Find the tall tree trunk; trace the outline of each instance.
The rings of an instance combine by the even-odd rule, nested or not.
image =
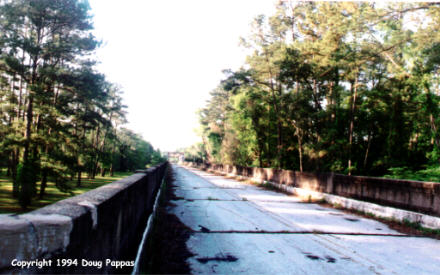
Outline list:
[[[426,91],[427,107],[428,107],[429,117],[429,121],[432,134],[432,143],[440,149],[440,135],[439,135],[435,119],[433,115],[433,113],[431,105],[433,104],[429,88],[427,87],[425,87]],[[440,157],[438,160],[439,164],[440,162]]]
[[[331,122],[333,126],[333,124],[335,120],[336,115],[335,113],[335,109],[336,109],[334,105],[335,104],[334,99],[334,91],[333,86],[334,88],[334,81],[330,82],[328,104],[329,104],[330,112],[330,122]]]
[[[44,197],[45,191],[47,184],[47,179],[48,173],[47,169],[43,169],[42,177],[41,181],[40,190],[39,198],[42,199]]]
[[[17,198],[19,195],[19,184],[17,181],[17,168],[19,161],[19,148],[17,148],[13,151],[12,155],[11,172],[12,179],[13,183],[13,197]]]
[[[80,187],[81,185],[81,174],[83,167],[81,167],[80,154],[80,149],[78,149],[77,154],[77,166],[78,176],[77,183],[77,187]],[[85,149],[85,140],[86,126],[84,121],[83,127],[83,131],[81,137],[81,148]]]
[[[29,159],[30,144],[31,138],[31,129],[33,117],[33,96],[34,95],[30,94],[28,100],[28,104],[26,118],[26,125],[25,140],[23,158],[23,163],[27,163]]]
[[[96,132],[96,134],[94,144],[95,154],[94,161],[92,169],[92,179],[94,179],[97,173],[98,169],[98,165],[100,153],[99,142],[100,126],[99,123]]]
[[[364,170],[366,169],[368,157],[369,152],[371,145],[372,135],[372,131],[371,129],[368,133],[367,142],[367,148],[365,154],[363,165]]]
[[[19,189],[19,184],[17,181],[17,167],[19,160],[19,148],[17,147],[11,151],[11,156],[8,168],[8,176],[12,176],[13,188],[13,197],[18,198],[20,190]],[[15,115],[15,119],[18,123],[20,119],[21,106],[22,98],[22,90],[23,84],[22,77],[20,77],[19,92],[19,96],[17,99],[17,110]],[[12,81],[12,87],[13,97],[11,97],[11,98],[15,97],[14,86],[14,81]],[[14,119],[11,114],[10,119],[11,125],[12,127],[12,122]],[[16,135],[20,135],[19,131]],[[16,77],[14,74],[14,78]]]
[[[298,134],[298,142],[299,156],[300,168],[300,172],[303,172],[303,156],[302,139],[302,135],[301,138]]]
[[[20,118],[22,105],[22,98],[23,82],[21,76],[20,78],[19,95],[17,101],[17,113],[16,118],[17,116],[17,122]]]
[[[297,137],[298,141],[298,148],[299,158],[300,172],[303,172],[303,143],[302,145],[303,137],[303,133],[301,129],[299,127],[297,123],[296,124],[294,120],[292,120],[291,123],[294,126],[295,130],[295,136]]]
[[[318,118],[316,125],[316,142],[317,146],[314,151],[317,151],[316,164],[316,168],[319,172],[321,169],[321,160],[320,153],[322,144],[321,143],[321,122]],[[319,101],[318,91],[318,87],[316,79],[314,79],[313,82],[313,98],[315,106],[315,110],[317,111],[321,111],[322,109],[321,105]]]
[[[272,101],[273,109],[274,109],[277,120],[277,158],[276,156],[277,162],[277,168],[280,168],[282,160],[281,151],[283,147],[281,115],[280,110],[278,105],[278,101],[277,97],[275,93],[275,84],[273,80],[274,78],[274,74],[270,66],[270,62],[269,57],[267,51],[265,51],[265,57],[267,64],[269,67],[269,84],[272,97]],[[279,89],[278,93],[281,93],[281,90],[280,85],[278,85]]]
[[[348,162],[348,175],[351,175],[352,165],[352,152],[353,138],[354,124],[355,110],[357,93],[358,81],[358,77],[356,76],[354,84],[352,82],[351,89],[351,97],[350,101],[351,109],[350,121],[349,132],[349,150],[348,155],[349,153]]]
[[[113,177],[114,175],[113,163],[112,161],[110,168],[110,176]]]
[[[77,182],[76,186],[79,187],[81,187],[81,172],[82,174],[81,170],[78,170]]]
[[[33,106],[34,96],[33,91],[30,90],[28,93],[28,100],[27,105],[28,103],[26,118],[26,123],[25,142],[23,158],[23,163],[28,163],[29,159],[30,148],[31,134],[31,129],[33,117]],[[37,76],[38,58],[39,60],[38,54],[29,59],[32,65],[31,83],[32,85],[36,84]],[[39,27],[36,32],[37,32],[37,45],[40,45],[41,39],[41,31],[42,31]]]
[[[282,159],[281,152],[283,146],[282,141],[282,129],[281,116],[278,104],[278,101],[274,90],[272,86],[271,90],[273,105],[274,110],[277,118],[277,168],[280,168]]]
[[[12,166],[8,165],[6,175],[8,178],[11,174],[11,167]]]
[[[7,172],[6,174],[8,177],[11,176],[12,166],[13,161],[14,157],[14,153],[12,152],[11,151],[8,157],[8,161],[7,164],[8,164],[7,168]]]
[[[114,172],[114,157],[116,150],[116,143],[115,141],[112,145],[111,160],[110,172],[110,176],[112,176],[113,178]],[[117,129],[118,125],[116,122],[114,130],[114,136],[117,137]],[[203,135],[202,137],[202,138],[204,142]]]
[[[20,154],[20,150],[18,147],[14,149],[13,156],[12,170],[13,192],[13,196],[17,198],[19,195],[19,184],[17,181],[17,167],[20,160],[19,161]],[[21,76],[20,78],[19,95],[18,99],[17,112],[16,118],[17,122],[19,122],[21,118],[22,100],[23,102],[22,96],[23,98],[23,79]],[[23,52],[23,57],[22,64],[24,64],[24,54]],[[22,135],[21,131],[20,133],[19,131],[18,135]],[[23,112],[23,118],[24,116],[24,110]]]

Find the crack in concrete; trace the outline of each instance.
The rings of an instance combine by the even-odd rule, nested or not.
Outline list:
[[[34,223],[31,221],[22,216],[21,219],[27,222],[28,223],[31,235],[33,235],[35,239],[36,244],[36,248],[37,254],[43,253],[42,252],[41,243],[39,235],[36,227]]]
[[[194,215],[185,211],[185,221],[191,224],[193,237],[187,245],[192,245],[197,256],[191,260],[191,265],[201,273],[231,272],[230,266],[237,272],[237,265],[229,265],[221,262],[227,261],[226,253],[228,252],[244,261],[251,259],[258,264],[249,269],[255,272],[285,260],[294,267],[286,270],[291,271],[297,268],[294,273],[303,273],[318,274],[312,271],[315,266],[323,266],[323,269],[317,268],[313,271],[322,270],[323,274],[332,273],[339,269],[345,271],[354,266],[361,273],[369,273],[380,274],[376,271],[388,270],[383,266],[392,261],[385,258],[382,262],[381,254],[375,247],[369,248],[369,242],[380,245],[387,244],[379,248],[380,252],[396,254],[393,246],[399,247],[412,246],[412,242],[425,242],[421,240],[411,240],[413,236],[411,232],[399,233],[369,222],[363,217],[347,214],[331,208],[321,208],[319,202],[295,201],[272,195],[258,192],[251,187],[241,188],[225,184],[224,187],[213,186],[207,187],[182,188],[180,195],[191,198],[192,203],[184,201],[178,202],[189,212],[195,209]],[[248,211],[246,204],[232,203],[235,201],[247,202],[265,216],[260,218],[260,213]],[[273,226],[269,217],[287,225],[287,227]],[[266,217],[268,222],[260,229],[251,227],[254,223],[266,221]],[[195,175],[214,185],[217,177],[203,177]],[[199,183],[196,178],[188,177],[192,184]],[[263,252],[271,258],[257,258]],[[208,220],[204,220],[203,212],[210,213]],[[222,203],[198,202],[204,200],[221,202]],[[248,227],[246,217],[252,217]],[[396,255],[396,260],[402,261],[401,255]],[[296,264],[304,262],[305,269]],[[320,226],[321,219],[329,219]],[[394,274],[406,272],[394,272],[399,270],[389,270]],[[267,261],[267,265],[260,265],[262,261]],[[188,174],[197,170],[187,170]],[[303,252],[297,256],[295,252]],[[296,256],[292,262],[292,255]],[[224,196],[223,193],[233,196]],[[211,219],[217,221],[210,223]]]
[[[183,200],[190,201],[211,201],[228,202],[247,202],[247,200],[236,200],[230,199],[232,200],[222,199],[213,198],[199,199],[196,198],[192,199],[185,198],[177,197],[179,198],[174,198],[173,201]]]
[[[273,231],[259,230],[255,231],[249,230],[208,230],[210,231],[204,230],[190,230],[194,233],[207,234],[214,234],[212,233],[221,234],[290,234],[299,235],[303,234],[324,235],[339,235],[362,236],[368,236],[401,237],[421,237],[419,236],[408,235],[396,234],[365,233],[351,232],[335,232],[313,231]]]
[[[190,199],[182,197],[177,197],[172,200],[174,201],[182,200],[191,201],[210,201],[229,202],[252,202],[247,198],[243,197],[242,199],[227,199],[207,198],[196,198]],[[298,203],[299,204],[309,204],[308,202],[294,201],[290,202],[288,201],[284,201],[264,200],[252,200],[253,203],[254,202],[275,203],[279,203],[294,204]],[[321,211],[330,211],[332,210],[322,209],[316,209],[314,210]],[[331,214],[333,213],[328,213]]]
[[[198,189],[225,189],[240,190],[244,190],[247,188],[233,187],[221,187],[215,186],[211,187],[207,187],[203,186],[205,187],[174,187],[173,189],[191,190]],[[213,184],[212,182],[211,184]]]

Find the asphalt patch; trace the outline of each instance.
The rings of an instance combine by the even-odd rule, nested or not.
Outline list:
[[[343,216],[343,214],[339,213],[335,213],[331,212],[328,214],[336,216]]]
[[[325,256],[325,260],[326,259],[328,263],[335,263],[336,261],[336,259],[330,256]]]
[[[207,264],[206,263],[211,261],[224,262],[234,262],[238,260],[238,258],[232,255],[226,254],[228,255],[223,256],[223,255],[218,256],[218,255],[215,257],[210,257],[196,258],[197,261],[203,264]]]
[[[306,255],[306,257],[312,260],[320,260],[322,259],[318,256],[314,255]]]
[[[357,222],[361,220],[354,218],[353,218],[343,218],[346,220],[352,222]]]
[[[323,258],[320,257],[307,252],[304,252],[306,253],[302,253],[308,258],[312,260],[319,261],[319,260],[326,261],[328,263],[335,263],[336,261],[336,259],[332,257],[327,255]]]
[[[201,225],[197,225],[200,227],[201,231],[201,232],[205,233],[209,233],[210,231],[211,230]]]

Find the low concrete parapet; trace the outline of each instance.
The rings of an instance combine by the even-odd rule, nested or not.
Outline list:
[[[211,170],[231,175],[243,176],[260,182],[266,181],[302,189],[318,192],[336,195],[343,197],[389,206],[436,216],[440,218],[440,183],[390,179],[371,177],[352,176],[330,173],[315,173],[301,172],[268,168],[246,167],[216,164],[202,164],[186,163],[186,165],[195,166],[207,170]]]
[[[138,246],[149,215],[152,210],[156,193],[164,176],[165,171],[168,164],[164,163],[143,171],[138,171],[133,175],[90,191],[83,194],[60,201],[26,214],[18,215],[0,215],[0,273],[112,273],[116,271],[127,273],[134,262]],[[29,263],[30,267],[23,268],[17,265],[23,263]],[[122,269],[119,265],[125,265],[129,269]],[[41,269],[38,265],[44,265]],[[71,262],[76,259],[76,263]]]

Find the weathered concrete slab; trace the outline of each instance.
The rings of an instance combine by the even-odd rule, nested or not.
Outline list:
[[[233,194],[243,199],[256,202],[262,201],[269,202],[279,202],[290,203],[303,202],[300,198],[293,196],[288,196],[284,194],[266,190],[262,193],[262,189],[254,186],[246,186],[246,188],[241,189],[232,191]]]
[[[205,200],[197,200],[191,201],[183,200],[173,201],[176,206],[171,211],[187,226],[196,231],[201,230],[201,226],[212,231],[257,231],[302,231],[302,228],[296,228],[292,225],[269,215],[245,201],[227,201]]]
[[[438,274],[439,260],[437,255],[431,251],[438,251],[438,242],[432,239],[373,236],[310,235],[300,234],[215,234],[195,233],[186,244],[195,255],[188,260],[193,274],[314,274],[419,274]]]
[[[311,203],[304,203],[297,197],[256,187],[235,181],[236,182],[231,184],[241,185],[243,188],[235,189],[209,189],[213,199],[215,193],[220,194],[228,194],[237,200],[241,199],[249,203],[252,210],[244,209],[245,205],[240,204],[241,210],[238,206],[224,202],[219,210],[215,204],[209,206],[209,209],[204,209],[204,204],[200,205],[202,211],[208,211],[210,218],[218,219],[220,223],[224,214],[230,219],[243,220],[242,216],[252,212],[255,209],[259,209],[257,214],[264,216],[252,216],[251,220],[257,219],[261,221],[268,217],[290,227],[281,229],[293,232],[314,232],[316,231],[328,233],[388,234],[401,235],[401,233],[391,229],[387,225],[373,220],[351,215],[339,210],[323,207],[317,204]],[[191,172],[203,177],[215,186],[222,186],[224,181],[234,181],[230,179],[225,179],[220,176],[205,177],[207,173],[194,170]],[[230,214],[224,211],[229,207],[233,207],[236,209],[228,211],[236,214],[233,219]],[[191,179],[190,175],[186,175],[187,179]],[[272,222],[268,221],[268,224],[272,225]]]
[[[342,235],[319,235],[319,241],[324,244],[328,244],[332,248],[336,247],[340,251],[352,252],[350,257],[357,261],[361,262],[363,259],[377,266],[380,274],[438,274],[440,269],[440,241],[431,238],[411,237],[370,236]]]
[[[226,178],[221,176],[214,175],[206,172],[194,169],[189,170],[199,176],[205,180],[207,180],[212,183],[214,183],[216,187],[223,188],[233,189],[235,188],[240,189],[244,189],[247,187],[241,182],[239,182],[235,180]]]
[[[8,215],[0,215],[1,222],[0,227],[1,236],[0,241],[0,267],[3,266],[9,265],[13,259],[21,260],[36,257],[38,249],[37,236],[30,223],[23,219]]]
[[[401,235],[401,233],[391,229],[386,225],[371,219],[364,218],[345,213],[342,211],[323,207],[317,204],[300,203],[290,204],[274,202],[254,202],[263,209],[283,218],[285,220],[290,222],[296,227],[302,228],[306,231],[314,231],[330,233],[334,232],[339,233],[378,234],[388,234]]]
[[[183,172],[181,173],[176,173],[175,176],[175,180],[174,185],[178,187],[192,188],[195,187],[201,188],[202,187],[212,187],[212,185],[208,182],[200,177],[197,176],[195,177],[188,172]],[[177,171],[186,171],[185,169],[178,167],[173,168]]]
[[[175,188],[174,193],[177,197],[181,197],[186,199],[189,200],[243,200],[241,199],[236,197],[223,190],[220,190],[216,188],[199,188],[195,187],[197,188]]]
[[[184,199],[175,201],[177,206],[170,210],[185,224],[196,231],[187,242],[188,249],[196,255],[188,259],[193,274],[238,274],[367,274],[437,274],[440,267],[440,241],[427,238],[412,237],[400,234],[382,223],[311,203],[301,203],[298,198],[262,189],[210,174],[203,183],[201,176],[206,177],[207,173],[194,171],[198,176],[180,167],[177,172],[181,179],[178,189]],[[195,190],[210,190],[200,192],[193,196],[217,195],[220,199],[189,199],[194,182],[203,187]],[[224,189],[226,181],[228,186],[237,187]],[[236,200],[225,200],[230,197]]]
[[[20,219],[26,220],[32,224],[32,226],[36,232],[37,237],[38,249],[38,254],[44,254],[52,252],[60,252],[65,250],[68,245],[70,241],[70,235],[73,227],[72,218],[64,216],[55,214],[50,215],[28,214],[23,214],[25,215],[20,215]]]

